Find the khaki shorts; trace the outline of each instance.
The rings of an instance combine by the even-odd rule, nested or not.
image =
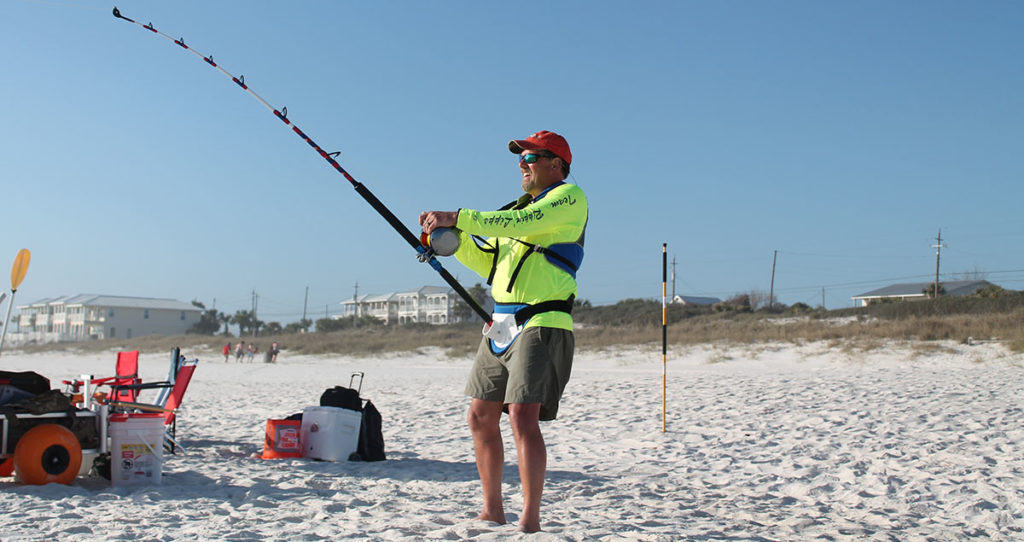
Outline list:
[[[486,336],[481,343],[464,393],[480,400],[502,402],[506,405],[541,403],[539,420],[547,422],[556,418],[560,399],[570,376],[574,349],[574,334],[568,330],[544,327],[531,327],[525,329],[505,352],[496,355],[491,350]]]

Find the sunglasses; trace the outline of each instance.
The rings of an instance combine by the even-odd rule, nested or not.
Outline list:
[[[522,163],[531,164],[536,163],[539,158],[554,158],[556,155],[549,153],[528,153],[519,157],[519,162]]]

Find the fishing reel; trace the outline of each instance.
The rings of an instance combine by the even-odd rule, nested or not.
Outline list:
[[[420,235],[420,242],[426,250],[418,255],[420,261],[424,263],[434,256],[451,256],[457,251],[460,245],[460,230],[453,228],[437,228],[429,236],[425,232]]]

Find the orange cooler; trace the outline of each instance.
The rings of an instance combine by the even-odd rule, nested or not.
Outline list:
[[[267,421],[264,449],[261,459],[294,458],[303,457],[300,436],[301,420],[275,420],[271,419]]]

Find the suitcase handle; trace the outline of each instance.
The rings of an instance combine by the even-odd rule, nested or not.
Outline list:
[[[361,387],[363,382],[364,376],[364,372],[355,372],[351,374],[349,388],[352,389],[356,389],[357,393],[361,393]],[[353,380],[358,376],[359,378],[359,388],[353,388]]]

